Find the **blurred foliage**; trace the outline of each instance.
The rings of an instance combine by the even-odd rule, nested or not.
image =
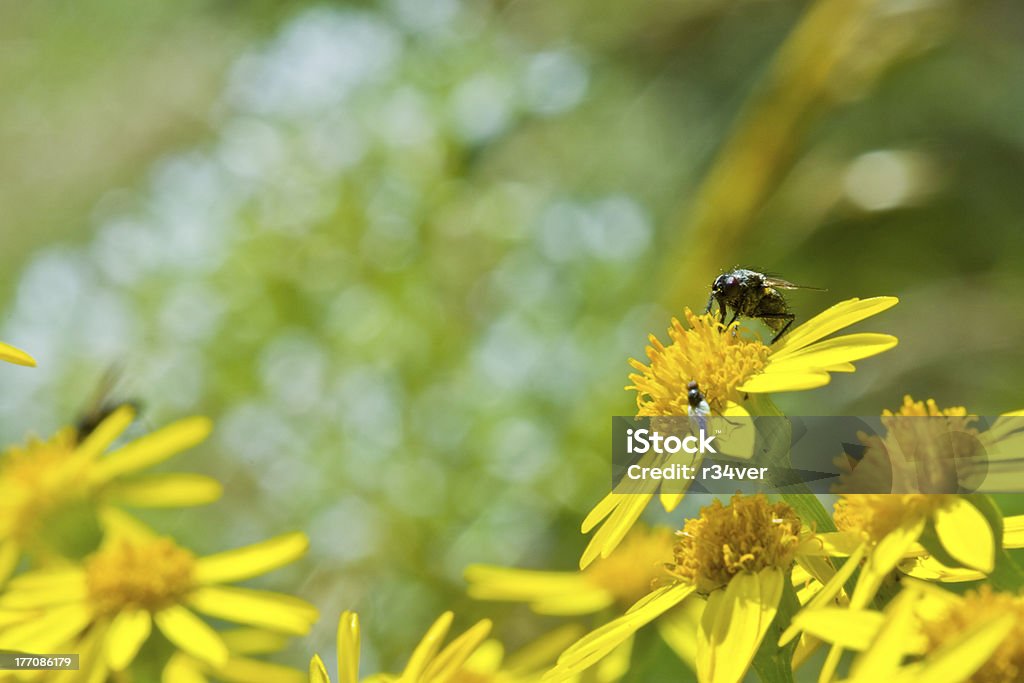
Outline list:
[[[818,392],[781,401],[786,412],[876,413],[910,393],[987,414],[1024,407],[1020,355],[1024,196],[1016,187],[1024,167],[1022,6],[1011,1],[846,1],[462,2],[444,0],[324,5],[219,2],[137,3],[109,0],[69,6],[45,3],[0,4],[0,126],[5,314],[0,338],[33,351],[39,370],[3,369],[0,423],[9,442],[31,431],[47,433],[73,417],[111,363],[123,369],[118,394],[145,403],[144,430],[186,413],[210,414],[219,427],[195,467],[226,480],[227,498],[209,509],[153,518],[201,552],[300,527],[314,538],[307,564],[269,579],[311,598],[328,618],[298,652],[331,651],[332,615],[349,607],[364,614],[367,662],[393,666],[439,610],[502,615],[500,635],[514,646],[550,624],[519,608],[473,604],[462,596],[461,568],[472,561],[571,569],[583,544],[577,522],[606,486],[608,415],[631,412],[626,362],[684,306],[703,308],[711,276],[739,263],[830,290],[791,296],[799,320],[849,296],[896,294],[903,300],[880,329],[899,335],[901,346]]]

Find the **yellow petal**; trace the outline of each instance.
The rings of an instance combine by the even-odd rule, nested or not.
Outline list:
[[[935,530],[944,549],[955,559],[964,565],[986,573],[991,572],[994,568],[996,544],[993,532],[986,518],[977,508],[962,497],[958,497],[948,506],[937,510],[934,515]]]
[[[39,570],[20,575],[11,580],[7,592],[0,596],[0,607],[15,609],[27,609],[72,603],[80,603],[85,601],[88,591],[85,574],[80,568],[73,569]]]
[[[782,571],[774,567],[755,573],[740,573],[732,577],[725,589],[715,591],[710,595],[701,620],[698,635],[697,669],[699,678],[706,683],[736,683],[742,680],[778,609],[785,581]]]
[[[170,657],[162,672],[161,683],[208,683],[208,679],[201,671],[199,662],[184,654],[179,652]]]
[[[262,627],[294,635],[306,635],[317,616],[316,610],[312,605],[291,596],[267,591],[221,586],[208,586],[195,589],[188,598],[188,604],[196,610],[207,615],[239,623]]]
[[[431,660],[435,657],[454,619],[454,615],[450,610],[440,616],[432,625],[415,649],[401,676],[401,681],[418,681]]]
[[[289,667],[268,662],[240,657],[231,657],[225,666],[217,671],[217,679],[226,683],[308,683],[307,673]]]
[[[90,462],[94,460],[121,436],[121,435],[134,421],[136,412],[133,406],[125,404],[119,407],[102,421],[82,442],[76,449],[74,457],[76,461]]]
[[[179,605],[175,605],[156,612],[153,617],[156,624],[165,637],[181,650],[215,667],[225,666],[229,656],[226,645],[216,632],[208,625],[187,609]]]
[[[437,683],[444,683],[457,674],[459,670],[473,652],[486,638],[492,626],[491,621],[486,619],[480,621],[458,637],[442,650],[437,655],[428,665],[422,676],[422,680]]]
[[[580,560],[580,568],[584,569],[599,557],[606,558],[619,544],[642,514],[653,496],[653,492],[643,493],[611,494],[615,496],[615,506],[604,522],[591,538]]]
[[[150,635],[152,623],[150,613],[143,609],[128,609],[117,614],[112,621],[108,633],[105,645],[107,663],[113,671],[123,671],[134,659],[139,649]]]
[[[871,551],[864,566],[850,603],[853,608],[864,607],[874,598],[883,580],[899,563],[909,548],[916,543],[924,527],[924,519],[907,525],[898,527],[885,536]]]
[[[129,481],[119,481],[108,487],[107,494],[112,503],[131,507],[182,507],[204,505],[215,501],[220,498],[223,488],[219,481],[204,475],[188,473],[160,474],[137,477]]]
[[[47,610],[30,620],[5,628],[2,634],[2,645],[4,649],[16,650],[33,653],[57,652],[56,648],[75,638],[92,622],[94,616],[91,609],[84,604],[77,603]]]
[[[755,375],[738,387],[739,391],[751,393],[771,393],[807,390],[817,388],[828,384],[830,380],[829,373],[822,371],[808,370],[800,372],[774,372],[769,365],[763,373]]]
[[[104,506],[99,511],[99,517],[100,523],[106,534],[106,538],[122,538],[140,541],[150,541],[157,538],[157,533],[129,513],[114,506]]]
[[[674,511],[677,506],[681,503],[685,495],[684,493],[669,493],[664,491],[659,494],[659,498],[665,511],[670,512]]]
[[[31,367],[35,367],[37,364],[34,358],[27,353],[13,346],[0,342],[0,361],[5,361],[14,364]]]
[[[950,681],[966,681],[986,662],[1014,628],[1015,620],[1014,615],[1006,614],[996,619],[979,622],[958,636],[955,640],[932,653],[923,661],[923,666],[916,674],[914,680],[920,683],[946,683]]]
[[[260,628],[241,627],[225,630],[219,633],[231,653],[243,655],[250,654],[263,654],[276,652],[284,648],[289,643],[289,637],[283,634],[271,632]]]
[[[782,338],[772,353],[774,358],[780,359],[838,331],[890,308],[898,303],[898,298],[889,296],[882,296],[862,300],[855,298],[838,303],[801,325]]]
[[[686,583],[677,583],[657,589],[639,601],[624,615],[610,622],[586,635],[570,647],[560,656],[556,667],[545,675],[544,680],[562,680],[588,668],[609,654],[617,647],[642,627],[681,602],[695,590],[693,585]]]
[[[536,611],[543,614],[575,615],[597,612],[614,603],[614,594],[590,580],[586,574],[578,572],[553,572],[526,570],[485,565],[470,565],[464,573],[469,584],[468,594],[475,599],[526,602]]]
[[[914,613],[914,603],[920,598],[914,591],[908,590],[898,595],[887,609],[881,626],[871,644],[855,662],[851,671],[854,677],[879,680],[895,671],[905,656],[910,653],[908,644],[912,642],[917,631],[917,625]]]
[[[337,644],[339,683],[358,683],[360,644],[360,632],[358,616],[355,612],[346,611],[341,614],[337,631]]]
[[[823,608],[832,603],[836,596],[840,594],[846,582],[858,567],[861,559],[866,551],[866,545],[862,543],[853,552],[843,565],[805,606],[805,610],[813,610]],[[796,619],[788,626],[781,636],[779,643],[780,647],[785,645],[798,635],[801,629]]]
[[[1004,548],[1019,548],[1024,547],[1024,515],[1016,515],[1003,518],[1003,523],[1004,529],[1003,542]]]
[[[705,605],[705,601],[695,597],[691,597],[675,608],[665,613],[656,623],[659,634],[665,642],[676,654],[683,661],[692,669],[696,669],[697,643],[694,635],[698,630]]]
[[[914,578],[929,581],[936,581],[952,583],[983,580],[987,575],[976,570],[958,567],[954,568],[947,567],[931,556],[925,556],[904,561],[899,568],[901,572]]]
[[[212,423],[208,418],[196,416],[178,421],[161,429],[129,443],[96,462],[90,474],[93,483],[104,483],[118,476],[131,472],[135,472],[155,465],[182,451],[192,447],[203,441],[209,434],[212,429]]]
[[[310,683],[331,683],[325,667],[319,655],[314,655],[310,662],[309,673],[309,677]]]
[[[861,651],[868,648],[884,624],[886,617],[881,612],[859,609],[850,609],[835,607],[825,607],[812,609],[805,608],[797,613],[793,620],[792,628],[798,632],[802,631],[810,635],[835,644],[843,648]]]
[[[196,563],[196,581],[203,584],[233,582],[261,575],[291,562],[303,556],[309,548],[309,538],[303,532],[292,532],[261,542],[200,558]]]
[[[863,542],[859,534],[855,532],[823,532],[802,541],[799,551],[800,554],[813,554],[834,557],[846,557],[862,546]]]
[[[895,347],[898,343],[898,339],[892,335],[875,333],[857,333],[827,339],[781,356],[773,355],[769,360],[770,371],[787,372],[798,372],[810,369],[821,369],[835,365],[847,364],[853,361],[876,355]]]
[[[12,538],[7,538],[0,541],[0,588],[2,588],[8,579],[12,575],[20,557],[21,551],[19,544]]]
[[[630,637],[624,641],[594,667],[596,681],[611,683],[622,679],[630,669],[634,638]]]

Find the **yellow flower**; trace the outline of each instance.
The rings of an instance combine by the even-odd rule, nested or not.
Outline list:
[[[174,647],[216,670],[223,670],[232,656],[223,637],[195,613],[294,636],[306,634],[317,615],[312,605],[287,595],[223,585],[261,575],[301,557],[308,548],[308,538],[302,533],[288,534],[256,544],[200,558],[167,538],[158,538],[127,527],[108,536],[101,548],[78,565],[31,571],[13,578],[0,600],[0,648],[28,652],[80,652],[83,680],[103,682],[110,673],[128,669],[155,626]]]
[[[26,446],[13,446],[0,456],[0,522],[0,586],[10,576],[24,551],[39,560],[60,553],[60,538],[54,538],[54,533],[72,523],[80,527],[88,520],[94,521],[113,506],[158,507],[205,504],[220,497],[221,485],[215,480],[202,475],[169,473],[142,476],[137,473],[203,441],[211,430],[211,422],[205,417],[187,418],[106,452],[134,419],[134,410],[126,405],[113,413],[79,444],[73,429],[66,428],[48,440],[30,439]],[[69,535],[80,544],[83,534],[78,531]]]
[[[569,616],[600,613],[612,607],[618,615],[650,592],[652,586],[669,578],[665,566],[672,560],[673,532],[667,528],[649,528],[640,524],[634,527],[614,553],[581,571],[541,571],[485,565],[471,565],[464,573],[469,584],[468,594],[476,599],[525,602],[538,614]],[[692,605],[657,621],[662,638],[687,662],[693,664],[692,647],[680,644],[679,632],[694,621]],[[612,680],[617,678],[628,669],[632,648],[632,638],[628,637],[614,653],[601,662],[598,680]]]
[[[848,683],[874,683],[879,680],[901,683],[1005,683],[1024,679],[1024,597],[994,592],[987,586],[960,596],[909,579],[904,588],[887,606],[884,612],[861,609],[820,608],[802,610],[794,620],[795,624],[815,637],[843,648],[860,652],[853,662]],[[824,669],[819,681],[831,680],[832,671]]]
[[[743,678],[780,607],[791,567],[806,544],[812,542],[794,511],[784,503],[770,503],[762,496],[742,496],[737,493],[727,507],[716,501],[701,510],[700,518],[687,521],[674,548],[674,561],[669,572],[676,580],[653,591],[636,603],[622,616],[586,635],[563,653],[555,667],[545,675],[545,682],[563,681],[597,663],[638,630],[695,593],[707,599],[697,632],[696,672],[701,683],[736,683]]]
[[[37,363],[34,358],[27,353],[17,348],[4,343],[0,341],[0,361],[3,361],[24,366],[35,367]]]
[[[476,599],[527,602],[536,613],[569,616],[594,613],[615,605],[624,609],[648,593],[654,581],[667,578],[664,565],[672,559],[673,532],[665,527],[650,529],[638,525],[627,536],[620,548],[608,557],[581,571],[542,571],[483,565],[470,565],[464,573],[469,584],[468,594]]]
[[[486,639],[491,627],[490,620],[481,620],[442,649],[441,646],[451,626],[454,616],[450,611],[441,615],[430,628],[415,649],[402,673],[397,675],[380,674],[364,680],[380,683],[454,683],[468,660]],[[337,637],[338,667],[338,683],[359,683],[359,648],[360,644],[359,623],[357,614],[347,611],[340,616]],[[320,656],[315,654],[310,662],[309,673],[309,683],[332,683]]]
[[[886,429],[885,436],[860,436],[865,453],[857,460],[841,456],[837,461],[843,473],[835,492],[862,493],[938,493],[965,491],[985,492],[1019,490],[1024,481],[1017,463],[1020,448],[1024,443],[1024,422],[1021,411],[1007,413],[996,419],[989,429],[979,430],[977,416],[970,415],[964,407],[940,408],[934,400],[916,401],[907,394],[897,411],[883,410],[881,422]],[[1002,460],[1010,462],[1010,467],[1001,467]]]
[[[821,534],[822,553],[848,556],[843,569],[825,585],[808,605],[813,608],[823,607],[842,592],[844,583],[852,574],[853,568],[860,567],[860,573],[849,601],[851,610],[863,609],[877,595],[887,577],[907,557],[923,554],[917,543],[926,532],[932,533],[944,552],[963,565],[988,574],[994,568],[997,544],[990,522],[976,504],[960,495],[890,494],[851,494],[842,496],[836,504],[834,516],[838,532]],[[834,644],[823,666],[823,677],[830,678],[838,665],[843,649]],[[795,622],[783,634],[781,642],[786,643],[801,631]]]
[[[876,355],[894,347],[899,340],[889,334],[857,333],[828,338],[831,334],[888,309],[899,301],[894,297],[877,297],[862,300],[856,298],[840,302],[790,332],[776,345],[765,345],[762,340],[741,335],[736,324],[727,329],[712,314],[698,315],[685,310],[686,326],[674,318],[668,332],[671,342],[666,346],[651,334],[647,350],[648,366],[634,359],[629,362],[639,373],[629,375],[633,383],[627,389],[637,391],[638,416],[688,416],[688,383],[696,381],[714,415],[733,416],[764,414],[775,410],[767,396],[772,393],[813,389],[829,383],[831,372],[854,372],[853,361]],[[600,525],[581,557],[581,569],[598,557],[607,557],[638,519],[656,491],[631,488],[636,482],[625,482],[596,505],[582,523],[582,533],[588,533]],[[661,490],[661,503],[669,512],[682,500],[683,492]]]

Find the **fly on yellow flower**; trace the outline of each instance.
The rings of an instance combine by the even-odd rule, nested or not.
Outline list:
[[[0,341],[0,361],[31,367],[35,367],[37,364],[34,358],[30,355],[22,350],[4,343]]]
[[[695,381],[714,415],[733,416],[765,414],[775,411],[767,395],[779,392],[807,390],[829,384],[831,372],[854,372],[853,361],[876,355],[894,347],[899,341],[889,334],[859,333],[830,337],[833,333],[893,307],[899,300],[894,297],[877,297],[862,300],[856,298],[838,303],[793,330],[776,345],[766,345],[761,339],[742,336],[735,324],[726,329],[712,314],[698,315],[685,310],[686,326],[674,318],[668,332],[671,342],[666,346],[651,334],[647,348],[648,366],[634,359],[629,362],[639,373],[629,375],[633,383],[626,388],[637,392],[637,416],[688,416],[688,384]],[[655,491],[623,493],[620,489],[605,496],[584,519],[581,530],[586,534],[600,525],[581,557],[581,569],[598,557],[607,557],[644,511]],[[662,491],[661,502],[669,512],[682,500],[682,493]]]
[[[380,674],[364,680],[379,683],[445,683],[454,679],[469,659],[485,640],[491,628],[490,620],[481,620],[442,649],[442,644],[450,629],[454,616],[452,612],[445,612],[432,625],[414,651],[402,673],[397,675]],[[360,636],[358,614],[346,610],[340,617],[337,636],[338,668],[338,683],[359,683],[359,658]],[[332,683],[320,655],[314,655],[310,663],[309,674],[309,683]]]
[[[139,473],[204,440],[211,431],[211,421],[203,416],[187,418],[108,451],[134,419],[134,408],[123,405],[103,421],[79,443],[73,428],[66,428],[47,440],[30,439],[26,446],[13,446],[0,456],[0,510],[0,586],[10,576],[23,552],[38,560],[60,553],[60,539],[53,537],[54,531],[63,528],[69,519],[81,525],[83,519],[95,519],[111,506],[164,507],[206,504],[217,499],[221,492],[221,485],[212,478],[197,474],[169,473],[145,475]],[[74,537],[80,541],[82,534],[77,532]]]
[[[563,653],[555,667],[545,675],[544,682],[563,681],[597,663],[638,630],[695,593],[707,600],[697,631],[696,668],[701,683],[736,683],[743,679],[759,647],[785,599],[787,609],[795,609],[796,598],[788,586],[790,570],[806,546],[815,544],[813,536],[804,530],[796,513],[785,503],[769,503],[764,496],[744,496],[737,494],[727,507],[716,501],[701,510],[700,517],[687,521],[674,548],[674,559],[668,571],[674,580],[650,593],[635,604],[622,616],[586,635]]]
[[[617,615],[649,593],[653,584],[670,578],[665,568],[673,558],[673,532],[666,527],[649,528],[639,524],[633,528],[616,551],[581,571],[542,571],[486,565],[471,565],[464,573],[469,584],[468,594],[476,599],[527,602],[536,613],[548,615],[573,616],[599,613],[612,608]],[[685,646],[678,649],[680,621],[693,622],[693,609],[657,621],[662,638],[688,663],[693,664],[692,648]],[[633,637],[628,637],[601,665],[598,680],[614,680],[628,669]]]
[[[315,609],[306,602],[287,595],[224,585],[258,576],[298,559],[308,550],[308,539],[303,533],[291,533],[259,543],[199,558],[171,540],[125,529],[109,535],[102,546],[79,565],[31,571],[13,578],[0,600],[0,649],[28,652],[73,652],[81,654],[82,672],[74,680],[105,681],[110,673],[127,670],[155,627],[175,648],[219,671],[230,662],[231,652],[223,637],[195,613],[275,632],[304,636],[318,616]]]

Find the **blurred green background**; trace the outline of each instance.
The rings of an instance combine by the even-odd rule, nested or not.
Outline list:
[[[514,647],[555,623],[513,606],[474,604],[463,596],[462,568],[473,561],[571,570],[584,544],[578,521],[606,489],[608,416],[632,412],[627,362],[685,306],[703,308],[712,276],[739,263],[829,290],[791,295],[798,322],[845,297],[896,294],[902,303],[867,328],[900,336],[900,346],[819,390],[778,399],[787,413],[874,414],[911,394],[987,415],[1024,407],[1020,340],[1024,334],[1024,191],[1024,5],[1011,1],[589,0],[401,0],[353,3],[85,0],[76,4],[0,2],[0,269],[0,338],[34,353],[39,369],[0,368],[0,434],[10,443],[71,421],[112,364],[122,370],[117,395],[143,402],[142,432],[186,414],[209,414],[218,424],[211,441],[167,465],[221,477],[227,495],[211,508],[146,515],[146,520],[203,553],[302,528],[314,539],[310,558],[260,584],[299,592],[324,614],[317,632],[282,658],[301,666],[313,650],[331,653],[336,614],[346,608],[364,614],[366,671],[397,667],[437,612],[453,607],[462,625],[481,615],[499,615],[497,634]],[[652,680],[665,658],[635,680]]]

